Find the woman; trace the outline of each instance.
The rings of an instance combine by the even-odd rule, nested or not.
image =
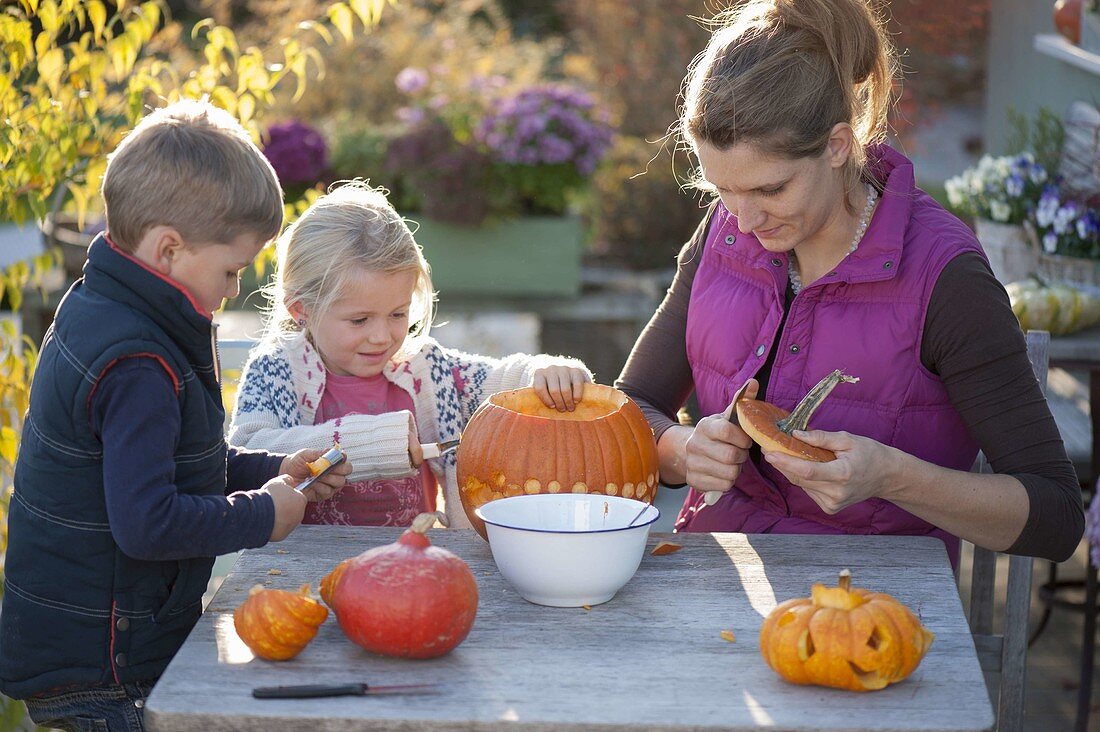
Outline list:
[[[955,564],[960,537],[987,548],[1063,560],[1072,554],[1083,532],[1083,511],[1076,477],[1027,358],[1025,340],[971,230],[915,186],[912,163],[883,142],[896,60],[881,22],[862,0],[756,0],[728,12],[689,72],[679,130],[699,161],[699,185],[719,198],[680,255],[678,272],[669,293],[640,338],[617,383],[643,407],[656,433],[663,483],[691,485],[677,521],[677,530],[932,535],[943,539]],[[839,368],[861,381],[838,386],[814,415],[813,430],[797,436],[837,454],[833,462],[813,463],[778,453],[761,454],[745,433],[723,415],[737,389],[748,382],[749,393],[790,410],[823,375]],[[694,427],[680,426],[672,418],[694,388],[704,418]],[[968,472],[980,447],[997,474]],[[704,490],[724,493],[713,507],[703,502]]]

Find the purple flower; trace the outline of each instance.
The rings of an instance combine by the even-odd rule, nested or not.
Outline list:
[[[427,71],[423,69],[415,67],[406,67],[399,72],[395,79],[395,84],[398,90],[407,95],[415,95],[424,90],[429,85],[429,75]]]
[[[320,133],[313,128],[297,120],[271,125],[263,139],[263,152],[271,163],[282,185],[304,185],[311,186],[320,181],[328,166],[327,147]]]
[[[1013,198],[1018,198],[1023,194],[1025,186],[1025,182],[1023,178],[1018,175],[1013,175],[1006,179],[1005,184],[1006,193]]]
[[[595,101],[585,92],[566,86],[542,85],[528,88],[500,101],[496,108],[485,116],[475,131],[475,138],[499,161],[514,165],[570,165],[582,178],[590,175],[611,144],[612,131],[602,111],[596,109]]]
[[[396,110],[395,115],[399,121],[407,125],[412,126],[418,125],[425,120],[426,115],[423,109],[418,107],[405,106]]]

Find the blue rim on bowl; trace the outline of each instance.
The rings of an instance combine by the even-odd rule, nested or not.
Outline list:
[[[631,525],[612,528],[602,528],[578,530],[552,529],[546,529],[515,525],[499,520],[494,520],[486,517],[483,512],[483,508],[494,503],[500,503],[517,499],[521,500],[535,497],[534,496],[512,496],[491,501],[475,509],[475,514],[485,523],[502,528],[539,533],[566,534],[588,534],[611,533],[620,531],[631,530],[649,526],[660,518],[660,510],[655,504],[649,504],[646,510],[653,509],[654,515],[647,520],[635,522]],[[555,494],[535,494],[539,496],[552,496]],[[585,494],[598,496],[600,494]]]

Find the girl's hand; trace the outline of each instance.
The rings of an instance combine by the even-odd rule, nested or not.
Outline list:
[[[548,407],[563,411],[573,411],[583,397],[583,385],[591,381],[587,372],[577,367],[558,364],[543,367],[534,371],[532,385],[543,403]]]
[[[424,461],[422,449],[420,443],[414,415],[410,412],[406,411],[409,419],[409,456],[411,465],[415,468],[419,468]]]
[[[305,489],[304,494],[310,502],[317,502],[327,500],[345,485],[347,476],[351,471],[352,467],[349,461],[345,460],[317,480],[309,487]],[[285,458],[281,464],[280,473],[293,479],[295,485],[308,478],[313,474],[308,464],[322,456],[325,451],[312,449],[303,449]]]
[[[803,488],[825,513],[834,514],[852,505],[868,499],[885,496],[893,482],[893,469],[898,463],[896,450],[872,439],[844,432],[829,432],[817,430],[796,431],[792,435],[812,445],[836,452],[836,460],[824,463],[813,462],[776,452],[765,453],[764,458],[784,475],[790,482]]]

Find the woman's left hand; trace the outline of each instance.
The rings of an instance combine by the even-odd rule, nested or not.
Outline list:
[[[891,486],[893,470],[899,464],[895,450],[872,439],[844,432],[829,432],[818,430],[794,431],[792,435],[810,445],[830,450],[836,454],[836,460],[822,463],[809,461],[777,452],[766,452],[763,457],[792,483],[801,487],[826,514],[834,514],[852,505],[871,498],[883,498]]]
[[[543,403],[548,407],[563,411],[573,411],[583,396],[583,385],[592,380],[587,372],[579,368],[560,364],[541,367],[533,372],[532,385]]]
[[[345,460],[306,488],[304,493],[310,502],[318,502],[328,499],[345,485],[347,476],[351,471],[352,467],[349,460]],[[325,451],[313,449],[303,449],[285,458],[281,463],[280,474],[288,475],[295,480],[295,484],[299,483],[312,475],[309,463],[321,457]]]

